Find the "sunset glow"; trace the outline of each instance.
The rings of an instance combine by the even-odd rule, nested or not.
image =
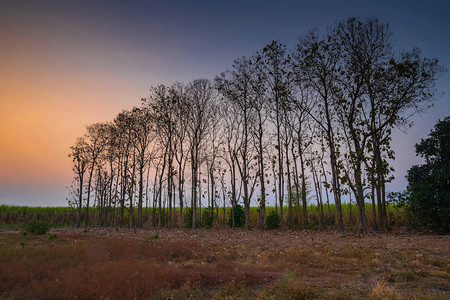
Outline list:
[[[140,105],[140,99],[147,96],[150,87],[161,83],[186,82],[198,78],[211,78],[229,68],[237,57],[250,55],[272,40],[280,39],[289,45],[294,45],[298,36],[303,35],[313,28],[324,28],[338,19],[354,15],[376,17],[390,23],[399,50],[418,46],[426,57],[438,57],[444,66],[450,66],[450,40],[449,5],[444,1],[432,1],[428,5],[401,1],[410,6],[402,7],[398,4],[375,5],[370,1],[347,1],[340,6],[311,1],[298,6],[287,1],[278,8],[268,3],[229,1],[218,2],[162,1],[133,2],[128,6],[119,1],[92,2],[82,1],[1,1],[0,8],[0,204],[49,205],[67,205],[65,186],[70,185],[73,175],[69,149],[77,137],[83,134],[85,125],[112,120],[119,111]],[[391,187],[394,191],[406,187],[405,173],[410,166],[420,160],[414,156],[413,144],[426,135],[437,119],[445,117],[450,111],[449,89],[450,77],[446,72],[438,82],[439,93],[447,93],[439,98],[430,112],[416,118],[416,126],[405,136],[398,132],[399,138],[393,141],[399,160],[393,164],[396,169],[396,179]]]

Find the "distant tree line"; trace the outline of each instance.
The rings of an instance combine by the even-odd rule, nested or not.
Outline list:
[[[409,125],[408,118],[412,113],[426,109],[435,94],[434,82],[443,70],[436,59],[422,58],[418,49],[399,53],[394,53],[388,26],[374,19],[350,18],[337,23],[323,35],[315,30],[300,38],[295,48],[290,50],[282,43],[275,40],[250,57],[237,58],[230,69],[219,74],[214,80],[198,79],[186,84],[177,83],[152,87],[140,106],[120,112],[113,121],[89,125],[71,148],[75,176],[68,199],[78,210],[77,225],[90,224],[90,207],[98,208],[98,225],[142,227],[145,220],[156,226],[162,226],[164,217],[168,226],[183,226],[183,210],[188,207],[192,228],[198,227],[203,198],[212,214],[220,206],[232,206],[232,227],[234,227],[234,210],[240,202],[244,205],[245,227],[249,227],[251,202],[259,206],[259,227],[266,228],[266,206],[269,195],[275,199],[281,228],[296,226],[300,228],[308,225],[307,198],[315,198],[319,211],[319,228],[324,227],[324,203],[335,202],[337,230],[344,230],[341,205],[343,195],[349,194],[356,200],[360,231],[367,232],[365,201],[371,201],[374,230],[388,227],[385,184],[392,178],[388,159],[394,159],[394,154],[390,146],[392,131],[395,127]],[[134,215],[137,206],[137,223]]]

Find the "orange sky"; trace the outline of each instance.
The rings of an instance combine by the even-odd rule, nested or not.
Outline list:
[[[433,57],[438,56],[443,64],[449,66],[450,40],[448,18],[450,5],[408,3],[407,7],[395,1],[388,5],[379,5],[372,1],[340,1],[331,5],[322,1],[273,3],[269,1],[129,1],[28,1],[2,0],[0,7],[0,204],[67,205],[65,186],[69,185],[72,177],[71,162],[67,155],[76,138],[84,133],[84,125],[112,120],[117,113],[140,103],[152,85],[185,82],[198,78],[211,78],[232,65],[233,60],[244,55],[252,55],[273,39],[278,39],[292,47],[299,37],[312,28],[325,28],[337,20],[351,16],[378,16],[381,20],[390,22],[399,49],[422,48],[424,56]],[[449,114],[448,96],[443,96],[438,101],[435,108],[418,120],[408,135],[394,137],[393,144],[399,158],[393,164],[397,171],[396,176],[399,188],[405,188],[405,172],[417,160],[413,146],[421,137],[425,137],[436,121]],[[447,92],[450,85],[449,76],[445,74],[438,85],[439,91]]]
[[[82,56],[77,60],[66,60],[68,57],[40,43],[36,48],[32,40],[22,39],[3,44],[8,47],[3,51],[2,66],[0,70],[0,134],[0,182],[7,185],[19,183],[36,185],[69,184],[71,176],[71,163],[67,156],[69,149],[76,137],[84,133],[84,125],[112,119],[119,110],[138,104],[140,97],[145,96],[147,86],[137,87],[113,73],[108,73],[100,68],[97,70],[88,68],[89,63],[81,64]],[[28,48],[28,52],[22,53],[13,51],[23,47]],[[86,60],[92,59],[89,55],[83,54]]]
[[[65,205],[65,186],[69,185],[73,177],[71,160],[68,156],[69,148],[84,131],[84,125],[111,120],[121,111],[140,104],[140,99],[147,96],[149,88],[153,85],[164,83],[169,84],[176,80],[184,80],[209,75],[203,67],[192,68],[190,59],[169,67],[166,61],[177,62],[182,50],[178,40],[162,35],[158,26],[150,22],[139,37],[129,35],[135,31],[135,25],[128,20],[118,25],[118,18],[111,16],[122,12],[112,7],[107,16],[96,18],[96,12],[89,9],[89,5],[73,6],[71,2],[57,2],[51,3],[5,1],[0,4],[0,204],[14,204],[17,200],[22,204],[35,203],[39,205]],[[37,189],[46,190],[55,201],[47,203],[45,192],[35,199],[28,199]]]
[[[5,78],[0,87],[1,102],[0,107],[0,163],[1,167],[0,180],[4,183],[13,183],[20,182],[40,184],[51,184],[56,182],[64,185],[71,176],[71,163],[67,156],[70,147],[74,141],[75,137],[83,134],[85,124],[112,119],[116,113],[132,104],[139,105],[139,97],[134,87],[120,80],[99,74],[85,74],[81,75],[61,74],[56,70],[47,70],[42,74],[38,74],[39,66],[29,72],[21,72],[14,69],[16,65],[10,65],[2,68],[9,75],[1,74],[1,78]]]

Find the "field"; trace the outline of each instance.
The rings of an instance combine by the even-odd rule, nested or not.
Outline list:
[[[305,230],[299,231],[273,231],[218,229],[169,229],[149,230],[102,228],[81,229],[64,227],[51,229],[49,236],[24,235],[21,230],[7,229],[0,230],[0,299],[44,299],[48,298],[105,299],[168,299],[172,298],[213,299],[399,299],[448,299],[450,291],[450,236],[395,231],[388,233],[363,235],[330,231]]]
[[[25,224],[31,220],[36,219],[49,223],[53,226],[72,226],[76,225],[77,217],[77,210],[70,207],[38,207],[16,206],[0,205],[0,229],[13,228],[22,228]],[[410,214],[402,207],[398,207],[393,205],[387,205],[387,212],[390,227],[401,229],[406,227],[411,228],[413,224],[412,223]],[[345,203],[342,208],[344,226],[349,229],[354,229],[358,227],[358,223],[356,206]],[[325,204],[324,207],[324,228],[333,229],[337,229],[335,204],[330,204],[330,212]],[[231,211],[231,207],[225,207],[225,222],[223,218],[224,214],[223,207],[215,209],[216,215],[212,228],[222,228],[224,224],[230,217]],[[308,219],[310,228],[318,228],[318,210],[317,206],[312,204],[308,206]],[[256,229],[259,225],[259,213],[257,207],[250,207],[250,226]],[[144,209],[144,227],[151,227],[152,223],[152,209]],[[90,209],[91,225],[98,225],[99,208],[95,207]],[[373,226],[372,208],[371,204],[366,204],[366,215],[369,228]],[[174,226],[178,228],[179,210],[177,206],[174,221]],[[284,219],[286,225],[288,220],[288,206],[284,207]],[[137,225],[137,208],[134,208],[133,219],[133,224]],[[125,225],[129,224],[129,213],[126,211],[124,215]],[[265,212],[268,215],[277,208],[268,206]],[[116,214],[113,220],[114,228],[118,223],[117,208]],[[201,226],[201,213],[198,211],[198,225]],[[296,220],[296,211],[294,207],[293,213],[294,217],[294,223]],[[167,217],[167,210],[163,210],[163,216]],[[163,218],[163,225],[167,225],[167,220]],[[83,208],[83,217],[85,213],[85,208]],[[202,208],[203,213],[207,208]],[[297,228],[297,223],[292,227]],[[331,227],[329,222],[331,216]]]

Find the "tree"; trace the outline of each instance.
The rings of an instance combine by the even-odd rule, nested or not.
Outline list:
[[[249,147],[250,139],[250,128],[252,124],[253,111],[252,104],[254,96],[253,94],[252,73],[253,69],[251,60],[244,57],[234,61],[233,67],[232,71],[223,72],[220,76],[216,77],[215,82],[218,90],[230,105],[237,106],[238,117],[242,119],[243,130],[240,143],[241,145],[238,152],[239,156],[237,163],[242,182],[244,195],[245,219],[246,228],[249,229],[250,211],[250,202],[251,198],[249,189],[250,151]]]
[[[298,107],[309,115],[321,129],[328,145],[331,174],[331,183],[336,208],[338,231],[344,231],[341,203],[341,180],[339,164],[340,145],[337,136],[336,116],[333,104],[332,90],[339,75],[338,69],[339,55],[339,47],[327,37],[322,38],[315,32],[310,32],[308,35],[300,39],[294,53],[294,71],[297,77],[297,81],[310,91],[311,97],[317,95],[317,104],[315,110],[310,110],[302,105]],[[302,187],[302,196],[304,205],[306,201],[306,190]]]
[[[284,229],[284,217],[283,213],[284,191],[284,177],[282,139],[282,131],[284,111],[287,107],[287,102],[289,98],[288,81],[287,77],[289,73],[287,67],[289,63],[289,59],[285,45],[277,41],[273,41],[264,47],[262,53],[262,63],[264,64],[268,86],[268,93],[269,109],[276,131],[276,143],[278,166],[278,199],[280,206],[280,225],[281,229]]]
[[[183,200],[184,194],[185,174],[185,170],[187,162],[188,151],[184,151],[185,142],[187,135],[187,122],[189,121],[187,113],[188,112],[185,87],[183,84],[177,83],[172,86],[172,100],[177,103],[175,113],[176,117],[175,130],[175,141],[174,146],[175,158],[178,164],[178,191],[180,211],[179,220],[179,227],[182,228],[183,226]]]
[[[99,158],[107,144],[106,145],[107,129],[107,125],[104,123],[96,123],[86,127],[87,131],[83,139],[86,141],[86,151],[89,163],[89,175],[87,191],[86,209],[85,224],[87,226],[89,222],[89,212],[90,198],[92,183],[93,174]]]
[[[242,131],[242,120],[238,116],[237,106],[232,106],[222,105],[221,108],[222,109],[224,133],[224,142],[223,153],[222,157],[228,166],[230,173],[231,191],[227,191],[230,195],[231,199],[232,210],[231,217],[231,227],[235,228],[235,222],[234,214],[235,208],[238,204],[237,185],[236,181],[237,173],[236,167],[237,163],[237,159],[240,146],[240,134]]]
[[[187,111],[189,121],[187,124],[187,131],[190,144],[191,167],[192,173],[192,195],[191,199],[192,217],[193,221],[191,227],[196,228],[196,216],[197,202],[200,198],[197,192],[199,181],[198,183],[200,164],[201,160],[200,156],[201,152],[201,148],[205,142],[205,137],[213,119],[215,110],[213,109],[215,97],[213,88],[210,81],[206,79],[197,79],[188,85],[186,93],[186,97],[188,112]]]
[[[142,226],[142,211],[144,191],[144,169],[149,163],[153,158],[154,154],[149,151],[149,147],[155,137],[153,133],[153,128],[151,120],[151,115],[147,106],[142,108],[133,108],[132,112],[133,118],[133,129],[135,137],[135,141],[134,145],[136,149],[137,153],[137,164],[139,176],[138,182],[139,182],[138,214],[138,227],[141,228]]]
[[[267,79],[264,70],[264,66],[261,61],[261,56],[259,55],[252,57],[251,63],[253,67],[252,71],[253,75],[252,84],[252,88],[254,96],[252,100],[252,109],[254,110],[255,120],[252,124],[253,126],[252,134],[258,159],[258,167],[257,176],[259,177],[260,191],[260,197],[259,201],[260,209],[259,211],[260,215],[260,229],[266,229],[266,195],[267,197],[266,188],[266,179],[268,185],[270,181],[267,179],[268,175],[266,172],[264,163],[267,158],[265,157],[264,149],[268,146],[264,139],[267,134],[265,134],[267,116],[267,107],[268,103],[267,98]]]
[[[450,115],[443,120],[437,123],[427,139],[422,139],[420,143],[416,144],[416,153],[425,159],[425,164],[413,166],[408,172],[407,176],[410,208],[417,219],[419,225],[430,229],[448,232],[450,231]]]
[[[78,198],[77,200],[78,208],[77,227],[80,227],[81,223],[82,207],[82,203],[84,176],[88,166],[88,160],[86,150],[87,152],[86,146],[87,147],[86,143],[83,137],[79,137],[74,146],[71,147],[71,152],[68,156],[73,158],[73,170],[78,178],[77,182],[79,186],[78,191]]]
[[[435,91],[434,82],[442,69],[436,59],[421,58],[418,50],[402,53],[398,58],[393,54],[388,25],[381,23],[376,19],[366,19],[350,18],[337,24],[329,38],[334,40],[340,50],[339,69],[341,75],[333,91],[335,108],[340,121],[347,148],[347,156],[351,165],[344,178],[348,179],[348,173],[352,172],[354,180],[346,180],[354,193],[359,213],[360,227],[363,232],[367,232],[364,201],[365,197],[364,192],[363,167],[368,157],[368,146],[371,139],[379,142],[377,133],[387,142],[390,141],[379,133],[390,133],[390,128],[406,122],[403,113],[410,108],[417,110],[432,99]],[[377,168],[383,173],[385,168],[381,165]],[[378,157],[378,164],[382,164]]]
[[[114,120],[115,132],[118,145],[117,153],[119,162],[120,173],[120,194],[119,198],[120,202],[120,215],[119,226],[122,227],[125,208],[125,199],[128,190],[128,199],[131,205],[132,199],[130,193],[132,189],[128,181],[131,179],[130,172],[130,158],[134,149],[133,145],[134,141],[133,123],[133,119],[130,111],[124,110],[118,114]],[[132,211],[130,211],[130,216],[132,215]]]
[[[150,89],[151,92],[148,100],[148,104],[151,111],[151,118],[155,124],[154,128],[159,144],[164,145],[164,150],[163,169],[160,178],[160,184],[162,181],[166,164],[167,164],[167,184],[168,200],[169,214],[168,212],[169,223],[173,223],[172,212],[172,203],[175,199],[173,194],[174,190],[173,188],[174,184],[173,178],[175,173],[173,164],[176,145],[175,146],[176,133],[177,107],[181,104],[179,101],[177,84],[172,87],[168,87],[164,85],[160,85]],[[161,211],[160,211],[158,224],[160,225],[160,221]],[[162,191],[160,186],[160,195]]]

